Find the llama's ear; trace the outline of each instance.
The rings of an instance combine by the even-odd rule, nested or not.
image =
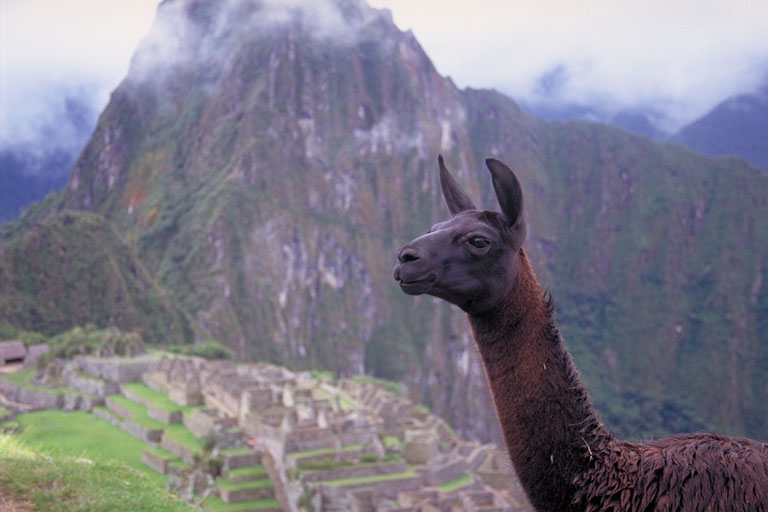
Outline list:
[[[493,186],[503,215],[506,222],[521,244],[525,238],[526,232],[526,227],[523,212],[523,195],[522,188],[517,178],[511,169],[501,162],[492,158],[487,158],[486,164],[491,173]]]
[[[450,174],[445,166],[442,156],[438,155],[438,160],[440,171],[440,182],[443,193],[445,199],[451,215],[455,215],[460,212],[468,210],[475,209],[474,204]]]

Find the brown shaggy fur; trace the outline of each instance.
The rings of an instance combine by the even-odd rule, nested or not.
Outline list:
[[[525,254],[521,248],[517,285],[500,318],[469,316],[488,377],[497,411],[511,458],[532,504],[540,511],[754,511],[768,511],[768,449],[764,443],[709,433],[681,434],[646,443],[634,443],[616,439],[600,422],[554,322],[552,301],[542,293]]]
[[[634,443],[616,439],[599,420],[554,321],[552,301],[541,290],[522,245],[526,235],[522,189],[513,172],[496,160],[487,160],[502,213],[478,211],[448,172],[440,158],[441,184],[452,218],[434,226],[430,231],[400,249],[393,275],[405,293],[412,295],[431,294],[461,307],[467,314],[482,359],[509,454],[528,497],[538,511],[636,512],[663,511],[768,511],[768,449],[764,443],[708,433],[682,434],[646,443]]]

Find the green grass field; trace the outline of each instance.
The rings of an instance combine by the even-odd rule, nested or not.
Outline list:
[[[19,438],[26,445],[43,454],[55,456],[62,455],[87,458],[94,461],[105,462],[112,461],[129,466],[147,475],[148,479],[160,487],[164,487],[167,477],[151,469],[140,461],[141,453],[150,446],[104,420],[82,411],[64,412],[56,410],[46,410],[17,415],[16,420],[20,426]]]
[[[18,415],[23,431],[21,435],[0,435],[0,494],[14,499],[23,505],[23,510],[52,512],[89,511],[119,512],[150,511],[191,512],[199,509],[183,503],[163,488],[165,477],[144,466],[138,459],[143,443],[104,421],[81,412],[43,411]]]

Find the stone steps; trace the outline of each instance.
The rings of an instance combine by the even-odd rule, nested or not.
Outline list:
[[[166,455],[153,447],[148,447],[148,449],[143,451],[141,455],[141,460],[144,464],[157,471],[165,475],[174,474],[177,470],[186,468],[186,464],[173,454],[167,453]],[[181,461],[181,465],[176,463]]]
[[[152,401],[129,389],[125,385],[120,385],[119,390],[121,394],[127,398],[144,406],[147,410],[147,415],[151,418],[166,424],[170,424],[181,423],[182,419],[182,413],[181,409],[177,409],[171,410],[155,405]]]
[[[269,477],[266,468],[260,464],[243,467],[228,471],[225,476],[233,483],[239,483],[249,481],[260,480]]]
[[[335,449],[331,448],[320,450],[315,450],[306,453],[298,452],[290,453],[286,454],[287,467],[297,467],[303,463],[312,463],[321,462],[328,459],[351,460],[359,459],[364,453],[362,446],[357,445],[343,446],[341,451],[337,453]]]
[[[399,473],[406,471],[407,467],[404,461],[396,462],[363,464],[344,467],[302,472],[299,477],[301,481],[308,482],[315,482],[332,481],[350,478]]]
[[[226,470],[231,470],[253,466],[257,465],[262,461],[259,453],[247,447],[241,447],[243,448],[229,449],[220,450],[219,454],[222,458],[223,466]]]
[[[223,477],[216,483],[220,498],[226,503],[236,503],[267,498],[274,497],[274,489],[271,481],[267,478],[237,483]]]
[[[101,409],[97,408],[93,412],[99,411],[98,415],[132,435],[148,443],[157,443],[161,441],[163,434],[163,429],[154,426],[144,425],[134,419],[134,415],[132,411],[115,399],[110,397],[106,397],[105,402],[106,408],[112,413],[113,417],[101,415]]]
[[[406,472],[401,474],[383,474],[381,479],[374,480],[368,479],[345,479],[333,481],[325,481],[317,483],[317,487],[325,499],[332,501],[344,497],[347,492],[360,489],[371,489],[385,497],[395,499],[399,492],[417,491],[423,487],[423,480],[419,475],[412,473]]]
[[[160,446],[164,449],[174,454],[191,466],[195,464],[196,456],[198,452],[173,438],[165,433],[164,432],[160,441]]]

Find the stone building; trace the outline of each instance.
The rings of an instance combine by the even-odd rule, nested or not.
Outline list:
[[[19,340],[0,342],[0,366],[17,363],[23,363],[27,353],[27,349],[24,343]]]

